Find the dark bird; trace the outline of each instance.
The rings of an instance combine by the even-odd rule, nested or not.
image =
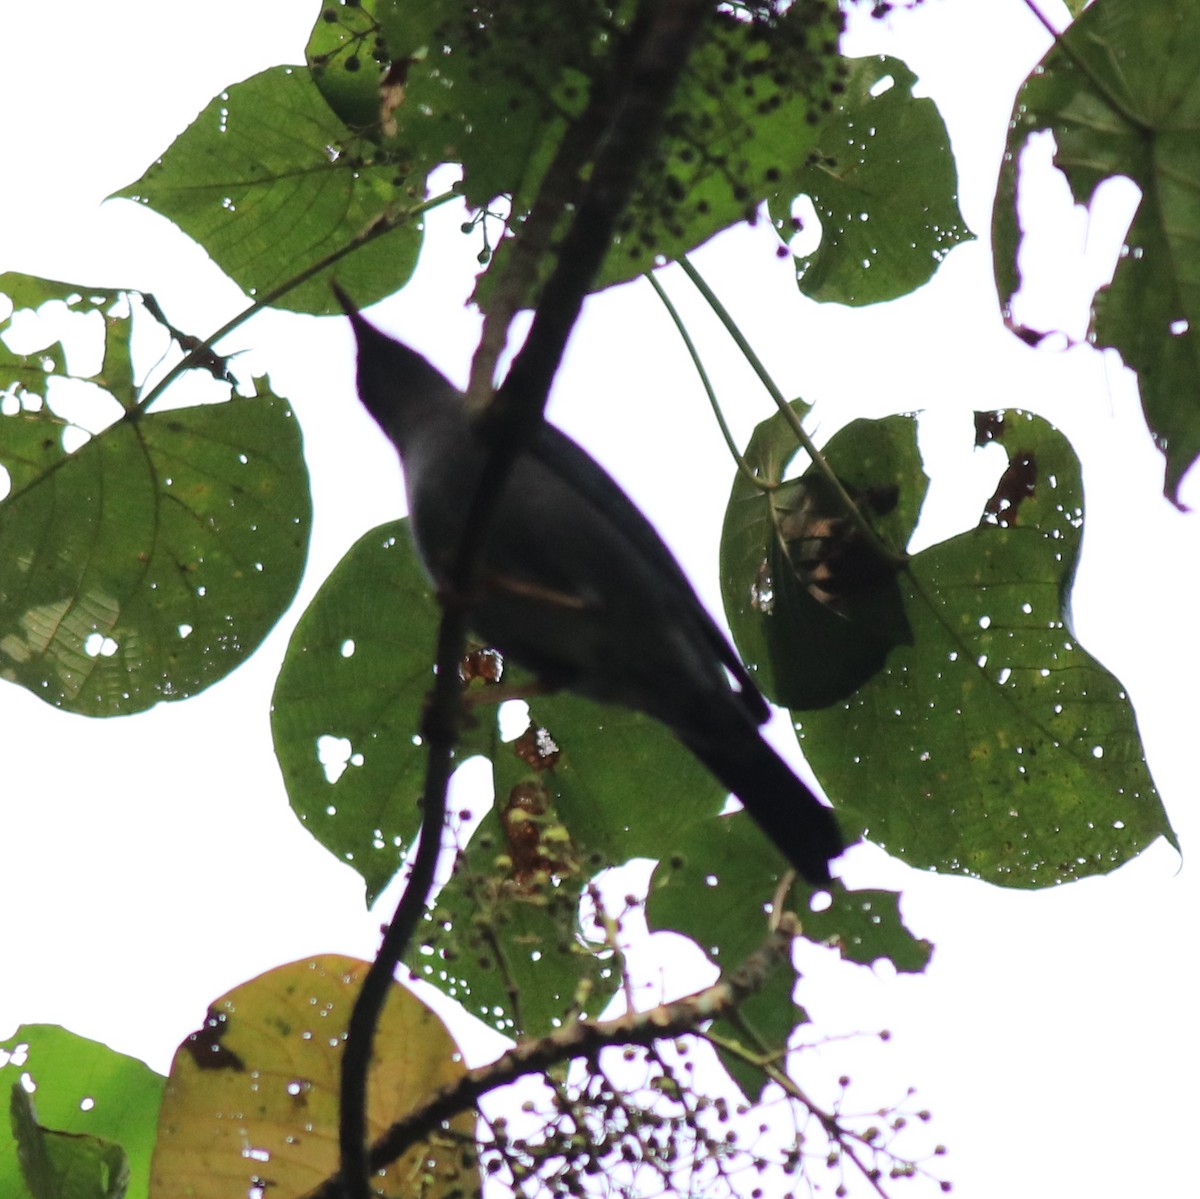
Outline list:
[[[543,421],[527,446],[519,451],[493,512],[468,616],[478,637],[535,674],[543,685],[641,711],[661,720],[740,802],[803,877],[816,886],[830,881],[829,862],[845,848],[836,820],[758,732],[770,710],[729,642],[713,621],[660,536],[605,470],[562,431]],[[419,555],[434,584],[445,590],[489,446],[462,393],[418,354],[374,328],[339,291],[358,342],[358,391],[364,405],[396,447],[404,469],[412,535]]]

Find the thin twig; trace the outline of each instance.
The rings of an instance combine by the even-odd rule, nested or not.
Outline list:
[[[1066,31],[1059,32],[1034,0],[1023,0],[1027,9],[1052,37],[1056,46],[1087,79],[1095,90],[1116,113],[1132,125],[1145,133],[1153,133],[1153,127],[1145,118],[1129,109],[1124,103],[1096,73],[1086,59],[1077,52],[1066,36]]]
[[[800,421],[728,311],[692,263],[685,257],[680,257],[678,264],[713,310],[764,385],[801,446],[808,455],[817,471],[831,487],[852,522],[878,557],[896,568],[907,563],[907,556],[894,550],[881,539],[803,427]]]
[[[547,1036],[519,1044],[489,1065],[465,1072],[456,1082],[437,1090],[418,1107],[390,1127],[369,1149],[370,1170],[384,1169],[455,1116],[476,1106],[482,1095],[529,1075],[543,1073],[565,1062],[594,1055],[608,1046],[650,1045],[659,1040],[696,1032],[701,1025],[727,1016],[763,987],[773,970],[789,958],[792,941],[798,930],[798,922],[790,914],[753,955],[715,984],[689,996],[642,1012],[633,1012],[605,1021],[577,1021]],[[346,1199],[352,1193],[344,1187],[340,1173],[326,1180],[308,1194],[304,1199]]]
[[[139,414],[147,409],[180,374],[202,362],[213,350],[214,345],[259,311],[272,305],[293,290],[364,246],[394,231],[402,225],[428,211],[458,197],[459,193],[453,189],[394,216],[382,217],[346,244],[331,252],[269,291],[257,297],[254,301],[184,355],[150,391],[129,410],[129,414]]]
[[[784,1092],[820,1123],[827,1137],[843,1151],[872,1187],[884,1199],[889,1199],[874,1171],[860,1158],[852,1141],[858,1138],[843,1127],[835,1114],[824,1109],[811,1098],[778,1062],[780,1053],[772,1051],[764,1051],[758,1037],[740,1018],[740,1013],[735,1010],[730,1016],[730,1022],[758,1046],[758,1050],[748,1050],[737,1042],[707,1031],[702,1035],[714,1048],[731,1056],[735,1056],[761,1071],[765,1077],[779,1085]]]
[[[653,271],[647,271],[645,277],[666,309],[692,361],[705,392],[721,433],[740,473],[753,486],[762,491],[773,490],[775,485],[760,477],[749,464],[741,453],[725,418],[711,381],[693,340],[681,316]]]

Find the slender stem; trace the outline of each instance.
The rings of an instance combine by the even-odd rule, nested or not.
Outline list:
[[[758,376],[818,472],[830,486],[854,524],[880,559],[898,567],[907,563],[907,556],[894,550],[881,539],[847,491],[843,484],[802,426],[801,422],[750,345],[731,315],[691,262],[685,257],[680,257],[678,264],[710,306]]]
[[[740,452],[726,420],[708,374],[697,349],[678,311],[652,270],[644,275],[657,295],[675,326],[692,360],[706,394],[721,433],[739,470],[750,484],[763,491],[772,490],[772,484],[757,475]]]
[[[839,1147],[882,1199],[889,1199],[876,1174],[860,1156],[853,1142],[857,1137],[842,1126],[836,1115],[818,1106],[776,1060],[779,1055],[748,1051],[737,1042],[714,1034],[710,1028],[700,1035],[712,1045],[730,1055],[739,1057],[748,1064],[762,1071],[767,1078],[777,1084],[787,1095],[804,1108],[820,1123],[830,1141]],[[731,1023],[739,1023],[740,1012],[735,1012],[728,1018]]]
[[[1079,54],[1065,36],[1065,31],[1058,31],[1035,0],[1024,0],[1025,6],[1052,37],[1056,46],[1087,79],[1095,90],[1116,113],[1135,127],[1146,133],[1153,133],[1153,127],[1144,117],[1132,111],[1096,73],[1086,59]]]
[[[269,291],[264,293],[187,353],[129,412],[139,414],[148,409],[174,380],[208,354],[219,341],[259,311],[276,303],[279,299],[359,249],[380,237],[392,232],[401,225],[430,210],[458,197],[458,191],[451,189],[395,216],[381,218],[346,244],[331,252]]]

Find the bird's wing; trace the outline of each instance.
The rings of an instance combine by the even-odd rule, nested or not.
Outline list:
[[[589,454],[557,427],[544,422],[528,453],[538,464],[587,499],[593,512],[601,514],[641,561],[648,576],[654,577],[666,603],[688,625],[692,634],[725,666],[736,681],[745,705],[757,724],[763,722],[770,711],[735,650],[699,600],[691,584],[657,531],[619,486]]]

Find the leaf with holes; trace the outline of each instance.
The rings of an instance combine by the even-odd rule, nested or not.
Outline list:
[[[48,1192],[57,1198],[77,1192],[55,1187],[68,1172],[82,1195],[123,1194],[125,1199],[145,1199],[148,1193],[151,1155],[165,1080],[140,1061],[53,1025],[22,1025],[10,1039],[0,1044],[0,1097],[20,1091],[37,1109],[25,1103],[15,1112],[14,1138],[0,1133],[0,1193],[8,1199],[42,1199]],[[18,1158],[32,1157],[30,1165],[38,1181],[26,1185]],[[123,1192],[112,1192],[123,1175],[127,1180]]]
[[[729,226],[754,217],[761,203],[789,185],[808,160],[823,113],[833,109],[844,61],[836,51],[841,20],[836,3],[817,0],[749,22],[723,10],[712,14],[702,30],[665,117],[659,147],[642,172],[595,283],[598,288],[626,281],[668,260],[677,259]],[[533,203],[558,142],[576,151],[595,114],[579,108],[591,89],[611,87],[609,72],[621,72],[627,40],[611,36],[612,16],[607,16],[591,31],[581,22],[553,22],[554,40],[563,55],[562,83],[555,94],[560,112],[576,123],[544,117],[523,154],[496,155],[511,175],[515,162],[524,167],[513,201],[517,214]],[[468,67],[467,80],[488,109],[488,124],[475,122],[475,151],[483,161],[493,127],[502,138],[517,106],[503,103],[512,84],[514,57],[507,47],[476,35],[476,40],[500,56],[495,68],[506,84],[498,104],[483,80],[472,84]],[[510,238],[498,243],[492,267],[481,278],[474,298],[485,308],[513,245]],[[514,116],[527,116],[552,89],[526,86],[524,102]],[[543,71],[543,45],[527,57]],[[617,20],[628,22],[636,9],[616,9]],[[469,189],[473,164],[465,164]]]
[[[432,684],[438,610],[423,571],[413,551],[406,521],[395,521],[366,533],[348,552],[317,593],[295,628],[273,693],[271,718],[274,746],[293,810],[320,844],[363,875],[370,903],[397,871],[419,828],[426,753],[419,737],[422,708]],[[477,751],[478,728],[468,731],[457,749],[463,761]]]
[[[0,289],[28,300],[71,298],[85,309],[104,309],[106,336],[103,370],[86,381],[104,387],[122,415],[91,436],[54,412],[64,355],[60,345],[24,357],[6,352],[0,363],[7,394],[0,416],[0,461],[9,473],[11,491],[0,507],[0,674],[59,708],[94,716],[137,713],[160,701],[187,698],[223,677],[254,652],[293,597],[304,563],[311,515],[299,428],[286,402],[259,385],[258,396],[147,414],[134,396],[128,354],[129,318],[118,315],[123,293],[88,292],[86,301],[67,285],[3,276]],[[47,371],[38,380],[28,360],[41,359]]]
[[[350,1013],[368,964],[340,955],[324,955],[278,967],[237,987],[211,1005],[203,1027],[185,1039],[174,1058],[162,1105],[152,1166],[151,1198],[227,1199],[235,1195],[302,1195],[338,1170],[339,1077]],[[367,1094],[367,1135],[373,1140],[441,1086],[457,1081],[464,1072],[457,1046],[437,1016],[410,992],[394,983],[377,1024]],[[423,1142],[371,1179],[383,1195],[420,1194],[435,1198],[477,1193],[479,1178],[474,1162],[474,1114],[469,1111],[451,1118],[449,1136]]]
[[[770,208],[777,227],[786,233],[792,224],[794,196],[808,195],[821,222],[821,239],[817,250],[795,257],[799,290],[814,299],[858,306],[898,298],[926,283],[953,247],[974,237],[966,227],[958,207],[956,167],[945,125],[933,100],[912,95],[916,77],[903,61],[885,56],[849,60],[850,72],[842,102],[819,129],[811,162],[795,179],[795,190],[775,199]]]
[[[1030,75],[1016,97],[1003,166],[997,188],[992,230],[997,288],[1006,311],[1021,284],[1019,257],[1024,233],[1017,211],[1018,163],[1022,149],[1037,131],[1051,130],[1056,143],[1055,163],[1066,177],[1077,203],[1087,205],[1103,180],[1123,175],[1138,185],[1142,194],[1111,283],[1096,294],[1089,339],[1096,345],[1115,348],[1138,376],[1146,421],[1166,457],[1165,492],[1175,502],[1184,473],[1200,454],[1200,140],[1195,133],[1200,114],[1200,8],[1191,0],[1105,0],[1087,7]]]
[[[790,422],[778,413],[759,424],[746,447],[745,458],[757,478],[752,482],[739,472],[734,479],[721,536],[721,582],[725,610],[739,653],[752,668],[758,688],[774,703],[797,709],[819,708],[849,695],[879,670],[896,644],[912,644],[913,634],[893,572],[883,569],[874,577],[877,560],[871,548],[855,538],[839,504],[825,495],[814,467],[801,478],[777,487],[798,447]],[[915,524],[927,489],[912,418],[896,416],[876,421],[854,421],[831,444],[851,444],[854,451],[838,462],[839,478],[870,516],[877,532],[892,545],[904,546]],[[819,552],[811,550],[800,556],[813,558],[808,574],[796,569],[794,545],[842,544],[847,547],[842,557],[861,579],[839,611],[823,600],[816,574],[822,566]],[[821,536],[784,536],[790,532],[804,535],[806,523]],[[804,417],[807,407],[798,401],[793,407],[797,417]]]
[[[580,904],[592,880],[603,868],[637,858],[666,858],[690,828],[721,810],[726,791],[662,725],[639,713],[594,703],[568,693],[530,699],[530,729],[520,738],[504,742],[497,736],[489,750],[497,801],[459,856],[455,872],[438,894],[438,916],[423,928],[422,941],[410,956],[410,968],[508,1035],[540,1034],[570,1015],[598,1014],[619,983],[608,945],[580,922]],[[770,845],[756,828],[751,831],[759,856],[753,867],[756,880],[784,863],[762,865]],[[522,679],[520,672],[506,672],[505,682]]]
[[[798,714],[797,728],[809,762],[842,813],[844,823],[913,865],[974,876],[1007,886],[1040,887],[1113,870],[1161,835],[1176,843],[1145,763],[1132,708],[1120,682],[1081,647],[1069,624],[1069,595],[1084,518],[1078,461],[1064,438],[1044,420],[1011,410],[980,425],[1008,452],[1009,465],[977,528],[916,554],[898,580],[914,642],[893,647],[881,669],[846,700],[824,710]],[[835,438],[826,449],[835,468],[858,459],[853,439]]]
[[[344,124],[330,108],[305,67],[275,67],[232,86],[212,100],[141,178],[113,195],[149,205],[199,242],[222,269],[250,294],[262,296],[344,248],[401,205],[413,203],[407,189],[411,181],[423,194],[424,178],[409,181],[404,166]],[[337,277],[366,304],[397,289],[413,272],[421,242],[421,224],[414,218],[337,261]],[[277,299],[278,306],[319,315],[338,310],[329,286],[331,265]]]
[[[761,912],[778,899],[776,878],[787,865],[774,849],[764,847],[761,834],[748,817],[739,813],[698,820],[677,835],[673,853],[656,867],[645,912],[652,931],[674,931],[689,937],[719,966],[730,971],[761,945],[767,922],[746,919],[748,913]],[[867,965],[886,958],[901,972],[923,971],[931,953],[930,943],[915,938],[899,919],[898,898],[894,893],[848,891],[836,882],[832,888],[832,903],[820,913],[809,910],[810,889],[798,880],[783,900],[786,908],[799,912],[802,934],[811,941],[836,947],[846,959]],[[779,966],[763,988],[743,1004],[736,1024],[718,1022],[713,1031],[739,1041],[751,1032],[759,1043],[748,1047],[758,1052],[782,1051],[796,1027],[808,1019],[791,997],[797,975],[791,964]],[[761,1069],[738,1055],[721,1053],[723,1063],[748,1097],[759,1097],[767,1081]]]
[[[324,5],[311,31],[305,50],[305,58],[310,68],[312,81],[332,110],[350,129],[367,131],[380,124],[381,68],[387,57],[381,48],[381,34],[376,14],[377,0],[363,0],[350,4],[339,1],[335,4]]]

